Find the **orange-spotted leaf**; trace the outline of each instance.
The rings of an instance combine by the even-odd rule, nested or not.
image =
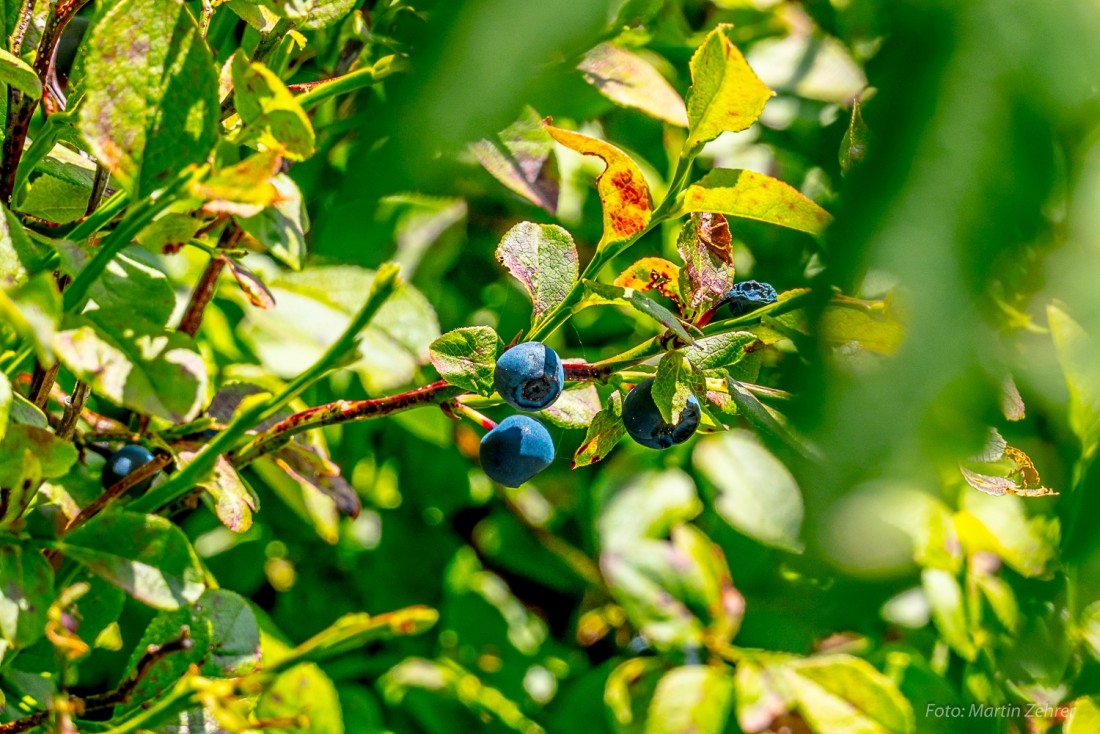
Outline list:
[[[752,171],[733,169],[714,169],[684,191],[678,204],[678,213],[701,212],[715,212],[730,216],[766,222],[816,235],[821,234],[832,220],[832,216],[817,204],[786,183]]]
[[[642,291],[656,290],[662,295],[671,299],[679,305],[682,301],[679,286],[680,268],[669,261],[659,257],[646,257],[637,261],[615,279],[614,286]]]
[[[745,130],[758,119],[766,103],[774,94],[754,73],[741,53],[726,35],[731,25],[721,24],[710,33],[693,56],[690,63],[693,84],[687,104],[689,124],[688,148],[695,148],[727,131],[734,132]]]
[[[652,213],[652,203],[647,182],[637,164],[625,153],[609,143],[584,135],[554,127],[545,121],[543,126],[559,143],[581,154],[599,157],[606,165],[606,170],[597,178],[597,190],[603,209],[604,232],[598,247],[602,249],[613,243],[626,240],[643,231],[648,224]]]

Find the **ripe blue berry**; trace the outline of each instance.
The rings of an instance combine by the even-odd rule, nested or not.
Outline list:
[[[689,397],[678,423],[674,424],[667,423],[663,418],[652,397],[653,378],[649,378],[636,385],[623,400],[622,415],[627,432],[638,444],[655,449],[664,449],[684,442],[693,435],[699,424],[701,412],[698,400],[693,396]]]
[[[534,412],[551,406],[561,393],[564,383],[564,370],[558,355],[551,349],[539,342],[525,342],[510,348],[497,360],[494,375],[494,388],[508,404],[521,411]]]
[[[752,280],[736,283],[725,296],[724,301],[728,306],[732,317],[744,315],[764,306],[774,303],[778,300],[777,292],[770,284]]]
[[[109,457],[102,471],[101,477],[102,483],[105,488],[112,486],[137,469],[152,461],[155,457],[147,449],[139,445],[131,444],[123,447]],[[153,477],[152,476],[133,488],[139,492],[148,488],[152,482]]]
[[[524,415],[513,415],[505,419],[483,437],[480,447],[480,457],[483,470],[492,480],[509,487],[518,487],[546,468],[554,460],[555,448],[549,432],[539,421]]]

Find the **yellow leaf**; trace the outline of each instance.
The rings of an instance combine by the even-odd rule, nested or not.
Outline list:
[[[603,141],[577,133],[561,129],[544,122],[544,127],[559,143],[581,154],[599,157],[607,166],[604,172],[597,178],[597,190],[603,209],[604,232],[597,248],[602,249],[612,243],[626,240],[644,230],[648,224],[652,213],[652,203],[647,183],[637,164],[621,150]]]
[[[770,223],[816,235],[822,233],[832,219],[831,215],[818,205],[784,182],[752,171],[733,169],[714,169],[682,193],[677,214],[696,212],[712,212]]]
[[[655,257],[646,257],[637,261],[615,279],[614,285],[641,291],[656,290],[665,296],[680,304],[681,298],[679,287],[680,268],[666,259]]]
[[[755,74],[741,53],[725,34],[733,26],[721,23],[707,37],[693,56],[690,63],[693,86],[687,103],[689,123],[688,149],[693,148],[715,138],[724,131],[737,132],[748,128],[758,119],[766,103],[775,94]]]

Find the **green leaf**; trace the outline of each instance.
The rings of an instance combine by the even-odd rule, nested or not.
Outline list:
[[[509,189],[552,214],[556,214],[560,187],[557,161],[554,151],[554,141],[541,125],[538,113],[530,107],[525,107],[521,118],[491,138],[482,139],[470,145],[471,151],[486,171]]]
[[[41,272],[10,292],[0,289],[0,318],[26,343],[33,345],[37,358],[44,364],[51,364],[55,361],[52,343],[56,329],[62,313],[62,301],[56,278],[49,272]]]
[[[114,311],[95,310],[70,321],[71,327],[56,334],[53,345],[62,363],[81,379],[91,384],[96,393],[122,406],[179,423],[193,419],[200,411],[207,380],[207,367],[187,335],[169,330],[146,321],[139,314],[131,312],[128,317]]]
[[[544,122],[544,127],[559,143],[576,152],[600,158],[607,166],[597,179],[596,186],[603,210],[603,233],[596,249],[603,250],[613,244],[627,241],[646,230],[652,215],[652,203],[648,185],[638,165],[623,151],[603,141],[577,133],[554,127]]]
[[[687,286],[681,285],[681,292],[686,290],[687,304],[693,310],[720,301],[734,284],[734,262],[728,223],[723,215],[706,212],[701,212],[690,217],[682,227],[677,240],[677,249],[685,264],[683,272]]]
[[[693,84],[687,103],[689,125],[688,148],[694,148],[727,131],[734,132],[745,130],[758,119],[766,103],[774,94],[756,75],[727,35],[733,27],[728,24],[719,24],[707,37],[692,57],[690,64]]]
[[[261,668],[260,633],[256,617],[249,602],[234,592],[221,589],[208,589],[190,606],[160,613],[151,621],[131,654],[123,680],[135,675],[139,663],[150,646],[159,646],[178,640],[184,627],[188,629],[192,643],[190,647],[159,658],[143,674],[134,689],[132,697],[119,712],[139,710],[162,697],[195,665],[203,676],[211,678],[233,678],[249,674]]]
[[[646,471],[631,475],[623,484],[613,487],[610,496],[601,498],[597,528],[602,549],[627,548],[638,539],[657,539],[667,537],[672,527],[695,518],[704,509],[691,478],[682,471],[671,469],[662,472]]]
[[[799,538],[804,511],[801,493],[794,478],[784,465],[762,446],[751,433],[743,430],[733,430],[727,433],[708,437],[698,442],[694,452],[694,464],[716,489],[715,508],[720,516],[734,528],[761,543],[794,552],[800,552],[803,547]]]
[[[15,545],[0,546],[0,636],[12,647],[19,648],[31,645],[43,636],[53,595],[54,574],[51,565],[37,549],[25,548]]]
[[[966,660],[973,661],[977,656],[978,651],[971,636],[962,587],[954,574],[946,570],[929,568],[922,571],[922,587],[931,609],[932,617],[941,638],[957,653]]]
[[[584,280],[585,296],[577,306],[576,311],[592,306],[616,304],[627,305],[639,312],[654,319],[669,329],[687,343],[694,344],[695,338],[685,330],[683,323],[676,315],[641,291],[630,288],[604,284],[589,280]]]
[[[18,423],[42,429],[48,428],[48,420],[42,410],[18,393],[13,393],[13,400],[10,407],[10,419],[11,423]]]
[[[1063,734],[1089,734],[1096,731],[1100,731],[1100,697],[1082,697],[1073,702],[1070,713],[1063,725]]]
[[[41,99],[43,89],[41,81],[32,67],[18,57],[10,53],[5,49],[0,49],[0,81],[35,99]]]
[[[294,181],[286,174],[279,174],[271,180],[277,194],[276,203],[251,216],[236,216],[235,221],[249,235],[280,261],[295,270],[300,270],[306,255],[305,233],[310,229],[309,218],[299,190]]]
[[[502,239],[496,251],[497,260],[524,286],[531,298],[533,305],[532,320],[534,324],[561,303],[578,279],[578,255],[571,235],[558,225],[542,225],[530,222],[524,222],[514,226]]]
[[[852,108],[849,125],[842,140],[839,152],[839,159],[842,171],[846,176],[854,168],[863,162],[867,154],[871,140],[870,131],[862,117],[861,102],[857,96],[852,102]]]
[[[317,30],[329,27],[344,18],[356,4],[357,0],[310,0],[308,14],[300,27],[311,30]]]
[[[0,486],[11,488],[22,474],[24,463],[24,455],[28,452],[34,456],[40,466],[42,479],[51,479],[65,476],[78,458],[77,448],[71,443],[58,438],[44,428],[16,423],[10,423],[7,428],[6,435],[0,443]]]
[[[678,423],[689,399],[693,396],[706,395],[705,376],[694,369],[693,365],[679,349],[666,353],[659,361],[652,390],[653,399],[664,420],[669,423]]]
[[[258,509],[258,502],[236,470],[224,456],[220,456],[211,474],[197,484],[208,492],[214,501],[215,513],[224,526],[237,533],[243,533],[251,528],[253,520],[253,512]],[[181,468],[187,464],[202,447],[197,444],[179,444],[177,456]]]
[[[695,344],[682,350],[683,355],[699,371],[718,369],[736,364],[748,354],[757,349],[759,345],[757,336],[750,332],[736,331],[698,339]]]
[[[610,43],[601,43],[589,51],[578,65],[586,81],[597,89],[607,98],[619,105],[640,110],[650,116],[680,127],[688,127],[687,109],[680,96],[654,66],[641,55]]]
[[[93,25],[84,41],[85,95],[80,111],[80,128],[95,157],[139,197],[150,194],[188,165],[205,161],[216,140],[219,113],[218,76],[213,57],[183,0],[119,0]]]
[[[818,235],[824,231],[832,219],[828,212],[785,182],[747,170],[715,168],[681,194],[677,203],[677,215],[692,212],[716,212],[729,216],[759,221]]]
[[[301,725],[292,729],[307,734],[344,734],[345,730],[337,690],[331,679],[316,664],[306,663],[297,666],[279,676],[271,686],[265,690],[256,706],[254,714],[259,719],[293,719],[301,717]]]
[[[1094,456],[1100,443],[1100,380],[1094,368],[1100,358],[1100,351],[1093,336],[1089,334],[1058,305],[1050,305],[1046,310],[1056,353],[1069,388],[1069,417],[1070,427],[1081,443],[1083,459],[1088,460]]]
[[[602,461],[626,433],[622,418],[622,398],[620,393],[616,392],[609,396],[607,406],[596,415],[590,424],[584,440],[575,453],[571,463],[574,469]]]
[[[675,668],[667,672],[658,683],[647,713],[645,734],[722,734],[726,729],[726,723],[734,702],[734,680],[725,667],[713,667],[705,665],[694,665]]]
[[[174,610],[195,602],[205,591],[202,569],[186,537],[180,529],[162,517],[126,512],[102,513],[68,533],[56,546],[63,554],[126,591],[140,601],[159,609]]]
[[[541,411],[539,415],[553,425],[568,429],[587,429],[602,408],[599,394],[594,385],[579,383],[566,388],[560,395],[553,405]]]
[[[792,431],[780,415],[761,402],[759,398],[726,373],[726,383],[729,396],[739,412],[755,431],[767,435],[809,458],[818,458],[818,452]]]
[[[628,545],[605,549],[600,555],[600,567],[612,596],[622,607],[631,624],[645,636],[646,640],[658,649],[667,651],[702,646],[704,638],[704,625],[684,601],[682,565],[690,560],[677,552],[669,542],[656,540],[638,539]]]
[[[5,206],[0,205],[1,214],[0,219],[0,286],[7,289],[24,284],[33,275],[43,269],[49,253],[47,249],[35,243],[29,238],[20,221]]]
[[[235,105],[243,125],[235,140],[238,144],[254,146],[261,150],[277,150],[293,160],[303,160],[314,154],[315,134],[309,118],[293,95],[275,73],[259,62],[249,62],[243,52],[238,51],[232,59],[232,75]]]
[[[727,645],[739,631],[745,611],[745,600],[733,585],[730,569],[721,548],[699,529],[692,525],[682,524],[672,528],[671,542],[674,549],[685,560],[676,564],[679,571],[682,588],[688,593],[683,597],[699,618],[708,623],[708,639]]]
[[[1049,577],[1057,566],[1060,536],[1060,524],[1056,517],[1041,515],[1029,516],[1023,498],[1011,495],[997,496],[967,491],[961,497],[961,511],[956,516],[955,522],[960,541],[969,552],[987,551],[996,555],[1017,572],[1027,577]]]
[[[847,655],[837,654],[791,661],[785,667],[785,679],[798,703],[799,710],[816,732],[912,734],[915,730],[914,714],[910,704],[900,693],[893,681],[864,660]]]
[[[494,391],[495,362],[503,351],[503,343],[492,327],[464,327],[446,333],[431,344],[430,351],[432,364],[443,379],[450,384],[484,396],[490,396]]]
[[[7,430],[8,424],[12,412],[13,394],[10,381],[5,374],[0,373],[0,442],[2,442]]]

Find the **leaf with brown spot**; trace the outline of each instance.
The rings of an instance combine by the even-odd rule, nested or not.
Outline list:
[[[1029,456],[1019,449],[1009,446],[995,429],[991,429],[990,438],[982,452],[959,466],[962,476],[971,487],[995,496],[1010,494],[1025,497],[1056,496],[1058,492],[1042,486],[1038,472]]]
[[[695,212],[716,212],[730,216],[770,223],[816,235],[821,234],[832,220],[831,215],[814,202],[786,183],[759,173],[737,169],[714,169],[682,192],[676,214]]]
[[[277,150],[256,152],[236,164],[215,170],[203,180],[192,185],[192,193],[204,200],[203,211],[211,213],[228,213],[248,218],[258,214],[266,207],[277,203],[283,198],[274,182],[282,163],[281,153]]]
[[[361,510],[360,498],[348,481],[341,476],[340,468],[330,460],[324,448],[319,445],[308,446],[298,441],[293,441],[272,455],[277,465],[297,482],[306,484],[330,498],[340,512],[353,518],[357,517]]]
[[[581,154],[599,157],[606,165],[605,171],[598,177],[596,185],[603,209],[603,233],[597,249],[603,249],[614,243],[626,240],[645,230],[652,214],[652,203],[648,185],[638,165],[625,153],[609,143],[584,135],[554,127],[545,121],[543,126],[559,143]]]
[[[553,140],[542,127],[538,113],[528,106],[520,119],[496,135],[470,144],[470,150],[487,172],[508,188],[552,214],[557,212],[559,190],[558,169]]]
[[[686,305],[694,310],[720,301],[733,286],[735,272],[730,233],[727,220],[720,213],[700,212],[692,215],[682,228],[677,240],[677,249],[684,261],[689,291]]]
[[[256,496],[247,486],[234,468],[224,456],[219,456],[212,473],[199,481],[198,485],[213,497],[215,505],[215,513],[224,526],[237,533],[243,533],[250,529],[253,522],[252,513],[258,509],[258,502]],[[190,462],[202,447],[199,443],[187,442],[179,445],[177,455],[182,466]]]
[[[640,110],[650,116],[680,127],[688,127],[688,114],[682,98],[654,66],[641,55],[610,43],[601,43],[587,53],[578,66],[586,81],[617,105]]]
[[[236,108],[243,124],[234,142],[256,147],[260,150],[275,150],[294,160],[302,160],[311,156],[315,148],[315,135],[310,119],[294,96],[276,74],[261,63],[250,62],[240,50],[233,57],[231,69]]]
[[[276,304],[273,295],[261,279],[253,271],[234,259],[223,255],[221,259],[226,263],[237,282],[241,290],[246,296],[252,305],[266,310],[274,308]]]
[[[639,260],[621,273],[614,281],[614,286],[642,291],[656,290],[662,295],[674,301],[679,305],[683,302],[680,291],[680,268],[670,261],[656,257],[647,257]]]
[[[687,148],[693,148],[715,138],[723,132],[738,132],[746,129],[758,119],[766,103],[774,94],[755,74],[726,33],[733,27],[729,24],[719,24],[707,37],[692,57],[690,64],[693,85],[687,103],[687,110],[690,123]]]
[[[615,391],[609,397],[606,407],[593,418],[584,440],[575,453],[572,462],[572,469],[590,465],[604,459],[625,434],[625,427],[622,420],[622,395]]]
[[[161,187],[187,165],[204,162],[215,142],[218,130],[218,75],[212,54],[201,35],[195,21],[183,0],[121,0],[110,5],[105,14],[94,23],[83,42],[85,91],[80,113],[80,129],[94,156],[138,199]]]

